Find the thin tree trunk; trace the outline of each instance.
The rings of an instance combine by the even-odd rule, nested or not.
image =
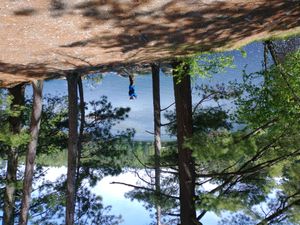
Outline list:
[[[85,109],[84,94],[82,80],[81,76],[79,76],[78,79],[78,87],[80,103],[79,102],[80,118],[80,123],[78,141],[78,146],[77,163],[76,176],[75,174],[76,180],[75,195],[76,197],[80,186],[81,181],[80,172],[81,162],[82,148],[83,134],[85,123]],[[78,213],[80,216],[80,211],[81,209],[82,208],[78,207],[79,212]]]
[[[161,142],[161,115],[160,94],[160,88],[159,65],[153,63],[154,64],[151,64],[152,71],[152,75],[153,97],[154,119],[154,137],[155,159],[155,187],[157,200],[156,201],[156,223],[157,225],[161,225],[161,207],[159,203],[160,194],[161,190],[160,183],[160,173],[161,175],[160,166]]]
[[[198,224],[196,218],[195,201],[194,203],[195,191],[195,174],[194,161],[191,150],[184,146],[184,142],[186,138],[190,138],[192,135],[192,108],[191,85],[190,76],[188,75],[189,69],[187,65],[184,69],[186,71],[181,71],[184,76],[177,74],[179,72],[174,69],[181,63],[179,62],[173,62],[173,78],[175,98],[177,128],[178,157],[179,174],[180,194],[180,213],[181,225],[191,225]],[[178,80],[178,75],[181,76],[181,81]]]
[[[268,47],[265,41],[264,44],[264,70],[267,71],[268,67]]]
[[[33,85],[33,102],[31,118],[30,131],[31,139],[29,143],[26,158],[25,173],[24,178],[23,189],[23,193],[21,207],[21,211],[19,225],[26,225],[28,221],[28,216],[30,205],[33,178],[36,152],[38,142],[38,138],[40,127],[41,118],[42,110],[42,99],[43,81],[38,80],[33,82],[32,87]]]
[[[7,154],[7,165],[6,184],[4,196],[3,217],[2,225],[13,225],[14,223],[15,196],[16,188],[17,177],[18,157],[18,149],[13,146]],[[17,107],[24,105],[24,91],[25,87],[24,84],[20,84],[8,90],[10,94],[13,98],[11,108],[13,111]],[[21,114],[16,117],[10,117],[9,120],[10,128],[13,134],[17,134],[20,133],[22,125],[22,116]]]
[[[275,65],[279,65],[281,63],[278,58],[276,52],[274,48],[274,45],[272,41],[266,41],[265,44],[266,45],[268,49],[271,54],[271,56],[273,60]]]
[[[66,203],[66,225],[74,225],[75,203],[75,195],[76,173],[76,165],[78,146],[78,120],[77,122],[78,116],[78,95],[77,90],[78,74],[71,74],[67,76],[68,86],[68,100],[69,108],[68,106],[69,127],[68,150],[68,159],[67,180]]]
[[[81,165],[80,161],[81,161],[82,143],[84,127],[85,123],[85,109],[84,94],[82,80],[80,76],[78,78],[78,86],[80,102],[79,106],[80,112],[80,124],[78,142],[78,147],[77,164],[77,170],[76,175],[77,179],[78,179],[80,167]]]

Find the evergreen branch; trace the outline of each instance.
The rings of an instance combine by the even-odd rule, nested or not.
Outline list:
[[[267,167],[273,166],[275,164],[281,161],[288,159],[289,157],[298,156],[300,152],[300,149],[297,150],[287,155],[285,154],[274,159],[263,162],[257,165],[241,172],[246,173],[254,173],[259,171]]]
[[[213,176],[225,176],[225,177],[229,176],[223,183],[209,192],[211,194],[218,192],[216,191],[221,191],[218,197],[220,197],[229,191],[231,187],[232,187],[238,182],[242,180],[246,177],[258,172],[266,167],[272,166],[274,164],[279,161],[284,160],[291,156],[300,151],[300,150],[298,150],[288,155],[285,155],[272,160],[270,160],[250,168],[243,170],[249,163],[258,159],[262,154],[265,151],[271,147],[274,142],[267,144],[261,151],[258,151],[256,155],[249,160],[243,165],[235,172],[225,173],[217,175],[215,174],[210,174],[213,179]],[[204,216],[206,212],[204,212],[198,216],[202,216],[200,219]],[[229,183],[229,185],[226,189],[222,191],[222,189],[226,187]],[[263,167],[260,165],[264,164],[264,166]],[[253,168],[257,168],[254,171]]]
[[[132,153],[134,156],[142,166],[149,169],[153,169],[153,167],[149,166],[142,162],[139,158],[135,153],[133,150]]]
[[[219,94],[222,92],[212,92],[214,93],[209,93],[211,94],[207,95],[204,97],[194,106],[192,114],[194,114],[199,106],[204,102],[204,101],[209,100],[210,97],[217,94]]]
[[[175,105],[175,102],[166,107],[162,109],[159,110],[162,111],[160,112],[165,111],[174,105]]]
[[[266,122],[266,123],[256,128],[255,129],[244,136],[243,136],[238,140],[234,142],[236,144],[251,137],[251,136],[264,129],[270,127],[268,126],[273,124],[273,123],[278,121],[278,118],[275,118],[271,120]]]
[[[207,212],[207,210],[203,210],[199,215],[198,217],[197,215],[197,219],[198,221],[202,219]]]
[[[154,186],[154,184],[151,184],[153,183],[147,181],[143,178],[141,177],[137,171],[136,169],[134,172],[140,180],[141,180],[145,183],[151,186]],[[148,174],[147,173],[147,175],[148,175]],[[150,178],[151,180],[151,177]]]
[[[45,210],[45,211],[31,215],[29,216],[32,218],[38,217],[42,215],[47,213],[47,215],[49,210]]]
[[[213,178],[209,178],[211,179],[208,179],[200,183],[196,182],[195,185],[202,186],[204,184],[209,182],[213,180]]]
[[[255,154],[252,158],[247,161],[236,171],[230,172],[225,172],[223,169],[223,172],[217,173],[202,174],[198,174],[198,177],[204,178],[211,177],[221,177],[231,175],[240,175],[245,174],[245,171],[243,169],[249,165],[250,163],[255,161],[259,159],[263,154],[266,151],[275,143],[273,141],[265,146]],[[227,168],[231,168],[231,165],[230,167]]]
[[[166,213],[166,215],[175,217],[179,217],[181,215],[178,213]]]
[[[172,121],[164,124],[160,124],[160,126],[168,126],[174,123],[176,123],[176,120],[174,120]]]
[[[154,135],[154,132],[151,132],[147,130],[144,131],[149,134]]]
[[[277,217],[281,215],[290,209],[292,206],[300,204],[300,199],[296,200],[284,207],[280,209],[279,209],[269,216],[258,223],[255,225],[264,225],[268,224]]]

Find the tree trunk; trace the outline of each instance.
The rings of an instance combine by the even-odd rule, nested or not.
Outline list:
[[[31,193],[32,189],[32,185],[34,170],[36,151],[38,142],[38,138],[40,127],[41,118],[42,110],[42,99],[43,81],[34,81],[32,85],[33,85],[33,102],[31,118],[30,129],[31,140],[30,140],[26,157],[25,171],[23,187],[23,193],[21,205],[21,211],[19,225],[26,225],[28,221],[28,216],[30,205]]]
[[[78,86],[80,102],[79,106],[80,112],[80,124],[78,142],[78,148],[77,163],[77,167],[76,178],[78,181],[78,178],[80,170],[81,162],[80,164],[81,158],[82,144],[83,134],[85,123],[85,109],[84,94],[82,80],[80,76],[78,78]]]
[[[279,59],[275,50],[274,43],[271,41],[266,41],[265,44],[267,47],[270,53],[275,65],[277,66],[278,65],[283,62],[283,57],[281,61]]]
[[[3,220],[2,223],[4,225],[13,225],[14,223],[15,196],[16,188],[17,177],[18,157],[18,149],[13,146],[7,154],[7,165],[6,184],[4,196]],[[24,105],[24,91],[25,87],[24,84],[20,84],[8,90],[11,96],[13,96],[11,107],[12,110],[17,107]],[[10,117],[9,120],[10,128],[13,134],[17,134],[20,133],[22,125],[22,116],[21,114],[16,117]]]
[[[77,201],[77,196],[76,198],[80,185],[81,181],[83,178],[84,177],[80,177],[81,160],[82,152],[82,148],[83,134],[85,123],[85,110],[84,93],[83,88],[82,79],[79,75],[78,80],[78,84],[79,98],[80,104],[79,102],[80,118],[80,123],[78,141],[78,149],[77,158],[76,173],[75,178],[76,176],[75,197],[75,201]],[[80,212],[81,208],[79,206],[78,209],[80,211],[76,212],[80,215],[82,213]]]
[[[68,100],[69,108],[68,106],[69,127],[68,150],[68,159],[67,180],[66,203],[66,225],[74,225],[75,201],[75,195],[76,173],[76,165],[78,146],[78,120],[77,122],[78,116],[78,95],[77,90],[78,74],[71,74],[67,76],[68,86]]]
[[[195,201],[194,203],[195,191],[195,176],[194,161],[191,150],[185,147],[184,146],[184,139],[192,137],[192,108],[191,85],[190,77],[188,74],[189,70],[188,66],[184,67],[184,71],[176,71],[175,69],[181,62],[173,62],[173,78],[176,110],[177,132],[178,156],[179,175],[180,195],[180,217],[182,225],[192,225],[197,224],[196,218]],[[179,77],[180,75],[181,81],[179,82]]]
[[[161,225],[161,207],[159,203],[160,194],[161,190],[160,185],[160,165],[161,143],[161,115],[160,94],[160,88],[159,65],[153,63],[152,65],[151,63],[152,73],[152,77],[153,95],[153,99],[154,121],[154,137],[155,159],[155,187],[157,200],[156,201],[156,223],[157,225]]]

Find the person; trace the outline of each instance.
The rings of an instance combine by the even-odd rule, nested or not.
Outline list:
[[[137,98],[137,94],[135,92],[134,78],[133,75],[129,75],[129,84],[130,82],[129,87],[129,92],[128,92],[130,100],[133,100]]]

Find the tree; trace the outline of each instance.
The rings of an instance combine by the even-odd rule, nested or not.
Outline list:
[[[1,107],[0,116],[3,123],[0,129],[0,144],[1,154],[4,151],[5,154],[9,153],[11,148],[18,148],[18,157],[25,157],[26,148],[28,148],[28,144],[30,141],[30,136],[27,127],[29,127],[29,123],[30,109],[33,109],[32,99],[28,100],[21,106],[16,106],[12,107],[11,104],[12,100],[11,96],[6,96],[5,93],[1,96]],[[56,111],[53,106],[57,99],[57,98],[51,100],[50,101],[48,97],[46,102],[51,104],[46,104],[47,106],[44,111],[43,114],[47,120],[44,120],[42,124],[42,134],[39,140],[43,143],[38,147],[39,153],[46,152],[49,154],[54,149],[60,149],[56,146],[62,147],[61,143],[58,143],[63,135],[57,134],[57,130],[60,126],[56,123],[57,119],[49,116],[49,111],[53,115]],[[14,213],[11,220],[18,223],[18,219],[20,211],[22,192],[20,179],[23,179],[23,176],[20,172],[15,175],[17,180],[15,183],[15,202]],[[20,116],[21,115],[22,126],[20,132],[17,134],[12,134],[9,129],[9,124],[5,122],[8,121],[8,117],[12,116],[16,118]],[[41,168],[37,165],[34,175],[33,182],[35,182],[41,179]],[[19,165],[15,165],[19,167],[17,167],[16,171],[20,171]],[[57,116],[61,118],[61,115]],[[1,155],[5,158],[6,156]],[[13,121],[18,121],[17,119]],[[0,181],[3,182],[4,179]]]
[[[194,161],[191,150],[185,147],[184,144],[185,139],[191,137],[193,133],[192,124],[192,109],[191,86],[189,72],[189,68],[187,64],[180,72],[185,74],[175,74],[179,72],[177,69],[181,62],[179,61],[174,61],[172,65],[174,73],[173,78],[175,98],[176,115],[177,133],[178,157],[179,182],[180,188],[180,214],[181,224],[188,225],[192,225],[197,224],[195,204],[194,200],[195,196],[195,174]],[[178,81],[178,77],[181,77],[182,79]]]
[[[295,223],[299,223],[299,218],[296,213],[298,209],[299,193],[299,189],[296,184],[300,180],[294,171],[298,168],[299,148],[299,129],[298,125],[299,115],[299,81],[298,76],[300,69],[300,50],[286,55],[284,61],[280,62],[276,60],[276,55],[271,52],[275,58],[275,64],[270,69],[246,76],[247,85],[245,85],[249,97],[241,99],[240,119],[246,121],[252,127],[260,127],[267,123],[263,130],[264,132],[259,136],[263,136],[265,140],[273,141],[273,147],[272,156],[281,156],[283,160],[282,163],[275,167],[278,176],[282,177],[282,183],[276,186],[277,192],[276,198],[273,198],[269,205],[270,212],[267,217],[261,216],[263,223],[269,223],[283,220],[288,222]],[[252,81],[256,77],[263,77],[263,83],[260,85],[254,85]],[[253,114],[247,115],[245,112],[252,109]]]
[[[162,214],[167,217],[162,217],[164,221],[169,221],[166,223],[178,223],[177,215],[178,216],[179,199],[178,177],[178,165],[180,162],[178,155],[174,148],[173,143],[168,144],[168,149],[164,148],[164,155],[160,159],[160,165],[165,168],[169,168],[165,171],[159,170],[168,176],[162,176],[161,180],[160,195],[160,203],[162,210]],[[209,55],[202,54],[189,58],[185,58],[173,68],[173,74],[176,79],[176,84],[185,79],[186,74],[194,76],[198,75],[203,76],[208,76],[212,73],[222,71],[232,61],[231,57],[218,56],[216,57]],[[157,204],[155,200],[155,189],[151,180],[151,178],[149,183],[146,178],[141,178],[148,186],[140,186],[128,184],[124,184],[135,188],[135,190],[127,194],[128,197],[144,201],[147,209],[150,209]],[[162,125],[169,125],[169,129],[175,136],[177,132],[176,119],[176,113],[172,114],[169,118],[170,123]],[[142,164],[151,174],[151,168],[155,169],[156,167],[152,164],[150,158],[149,162],[142,162]],[[191,223],[197,224],[196,215]],[[190,198],[192,203],[190,204],[194,204],[194,198]],[[192,70],[187,71],[191,64]],[[156,94],[159,91],[155,91]],[[194,189],[192,186],[191,190]]]
[[[161,144],[161,115],[160,94],[160,66],[154,63],[152,65],[151,63],[152,73],[153,101],[154,123],[154,144],[155,172],[155,188],[157,197],[156,210],[156,217],[157,225],[161,225],[161,209],[159,201],[160,193],[160,166]]]
[[[299,156],[299,143],[297,118],[299,118],[298,102],[297,98],[298,82],[295,75],[299,69],[299,59],[298,55],[292,55],[282,68],[272,67],[271,71],[254,73],[250,75],[244,74],[245,84],[229,86],[228,90],[221,86],[213,88],[204,87],[203,99],[194,107],[198,108],[199,104],[209,99],[216,101],[232,98],[237,98],[235,109],[229,114],[220,107],[203,109],[198,112],[194,109],[193,137],[185,141],[185,146],[193,151],[193,156],[195,157],[196,191],[195,203],[200,212],[197,219],[201,219],[208,211],[219,213],[227,210],[232,211],[243,210],[244,216],[234,221],[244,221],[248,220],[249,224],[257,224],[277,222],[281,223],[294,223],[297,219],[296,213],[299,195],[297,185],[298,179],[295,175],[297,160]],[[212,189],[205,190],[198,188],[208,182],[215,185]],[[284,182],[279,186],[275,179],[283,175]],[[276,197],[271,199],[268,197],[274,190],[278,191]],[[264,203],[269,207],[260,212],[259,208]],[[279,74],[283,72],[290,76],[284,77]],[[292,167],[287,163],[295,159]],[[253,82],[252,77],[262,83]],[[170,117],[170,121],[174,121],[175,115]],[[231,123],[234,124],[235,129],[231,130]],[[174,131],[174,126],[169,130]],[[291,88],[287,88],[288,82]],[[264,75],[264,79],[259,78]],[[281,187],[280,191],[276,190]]]
[[[91,223],[115,225],[121,223],[121,217],[108,214],[111,207],[104,207],[100,197],[91,193],[89,189],[86,189],[86,180],[92,187],[99,180],[108,174],[119,174],[127,161],[126,157],[131,147],[131,141],[134,131],[130,129],[123,131],[112,131],[113,127],[122,120],[127,119],[129,108],[113,108],[111,104],[106,97],[101,97],[100,100],[89,103],[89,108],[92,109],[88,116],[88,121],[82,133],[82,152],[77,176],[76,187],[77,195],[74,212],[76,223],[83,224]],[[37,151],[38,163],[41,157],[44,164],[49,165],[46,159],[48,157],[57,158],[57,154],[64,155],[61,151],[65,151],[66,147],[68,122],[66,97],[45,97],[45,107],[43,107],[41,127]],[[45,170],[38,164],[32,181],[37,189],[32,199],[29,210],[30,220],[31,223],[47,224],[56,224],[57,220],[62,221],[66,208],[64,199],[66,187],[66,182],[65,177],[54,183],[43,181]],[[28,143],[28,137],[25,132],[14,136],[9,134],[5,126],[0,127],[0,142],[1,150],[20,144],[24,145]],[[19,113],[13,112],[4,105],[1,105],[1,109],[7,108],[6,111],[0,110],[0,117],[5,121],[7,117],[13,113],[14,117]],[[17,219],[20,211],[20,203],[18,199],[16,203],[14,219]],[[30,115],[29,110],[24,110],[25,124],[29,123],[28,115]],[[28,109],[32,108],[32,101],[28,100],[26,106]],[[56,163],[60,163],[65,164],[60,160],[56,160]],[[10,97],[7,104],[10,105]],[[3,98],[1,102],[5,103]]]
[[[79,75],[78,82],[78,86],[80,101],[79,107],[80,111],[80,124],[78,142],[78,146],[77,163],[77,169],[76,174],[77,178],[78,178],[80,170],[80,164],[82,152],[82,144],[83,134],[85,123],[85,110],[84,93],[82,79]]]
[[[111,174],[119,174],[126,160],[126,155],[130,146],[130,141],[133,134],[131,130],[119,132],[112,131],[113,126],[121,120],[126,119],[129,108],[113,108],[111,104],[106,97],[101,97],[100,100],[85,104],[92,110],[87,116],[87,120],[83,132],[81,161],[79,170],[79,174],[76,174],[76,193],[74,212],[74,221],[78,224],[102,224],[113,225],[121,223],[121,217],[112,215],[109,215],[110,207],[104,207],[101,200],[100,196],[91,193],[90,189],[86,187],[88,183],[92,188],[101,179],[106,175]],[[39,188],[40,196],[34,199],[31,210],[33,215],[32,222],[40,224],[54,224],[58,221],[60,221],[65,213],[65,208],[64,195],[66,187],[65,175],[56,182],[54,183],[45,182]],[[47,116],[53,118],[52,122],[60,118],[64,124],[64,117]],[[60,136],[56,141],[52,140],[52,142],[60,141]],[[65,106],[61,106],[61,110],[64,110]],[[66,130],[63,126],[61,129]],[[61,112],[54,112],[59,114]]]
[[[217,185],[210,190],[201,193],[196,203],[198,207],[204,209],[200,215],[208,211],[213,211],[219,213],[223,211],[244,212],[232,216],[230,220],[224,220],[219,224],[269,224],[273,223],[284,224],[292,224],[299,223],[299,217],[297,213],[299,201],[299,189],[298,185],[299,179],[295,172],[298,168],[299,150],[299,103],[297,99],[299,88],[299,82],[297,76],[299,72],[299,51],[286,57],[286,62],[278,66],[274,65],[268,70],[250,74],[244,74],[244,83],[234,86],[234,90],[241,92],[236,103],[236,116],[231,117],[240,128],[239,130],[212,130],[206,135],[202,132],[196,135],[186,144],[192,149],[197,162],[201,167],[197,169],[197,176],[200,180],[202,186],[206,181]]]
[[[68,150],[68,163],[67,180],[66,203],[66,225],[74,225],[75,201],[75,195],[76,173],[76,164],[78,148],[78,91],[77,87],[78,79],[79,74],[75,73],[76,74],[71,74],[67,76],[68,86],[68,107],[69,127]]]
[[[26,156],[25,171],[24,176],[23,189],[23,193],[21,207],[20,220],[19,224],[26,225],[28,222],[28,214],[30,205],[30,201],[32,188],[32,183],[34,171],[36,152],[40,127],[41,116],[42,112],[42,97],[43,81],[38,80],[33,82],[33,103],[31,116],[30,131],[30,135],[31,139],[28,146],[28,150]]]
[[[3,212],[4,216],[3,221],[3,225],[10,225],[14,224],[15,203],[15,199],[17,184],[17,173],[18,163],[19,147],[24,143],[24,139],[21,134],[22,124],[22,107],[24,104],[24,84],[19,84],[14,87],[9,89],[9,92],[12,97],[11,108],[8,113],[9,115],[8,119],[9,123],[9,129],[5,135],[0,139],[8,144],[7,155],[7,165],[6,184],[4,198],[4,207]]]

